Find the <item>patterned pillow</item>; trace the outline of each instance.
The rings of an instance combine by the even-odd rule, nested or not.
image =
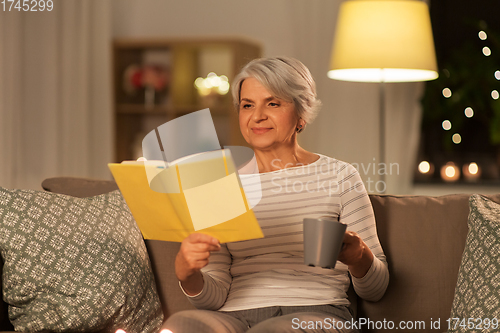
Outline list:
[[[17,331],[72,331],[93,331],[114,332],[120,328],[128,332],[157,332],[162,323],[163,317],[147,252],[142,237],[126,204],[119,191],[84,199],[46,192],[29,190],[10,190],[0,187],[0,251],[4,260],[3,275],[3,298],[9,305],[9,318]]]
[[[470,209],[468,224],[469,230],[459,272],[452,309],[448,325],[448,332],[500,332],[500,209],[500,205],[480,195],[475,194],[470,197],[469,203]]]

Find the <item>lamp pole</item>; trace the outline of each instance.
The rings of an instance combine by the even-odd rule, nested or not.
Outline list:
[[[386,176],[387,166],[385,165],[386,161],[386,132],[385,125],[386,127],[385,92],[385,82],[382,80],[379,84],[379,158],[380,160],[378,165],[384,167],[384,172],[380,173],[380,168],[377,168],[379,173],[380,179],[384,186],[383,189],[382,194],[385,194],[386,190]]]

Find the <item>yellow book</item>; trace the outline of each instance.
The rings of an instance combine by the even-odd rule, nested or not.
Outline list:
[[[131,162],[113,163],[108,165],[118,186],[128,205],[145,239],[180,242],[192,232],[201,232],[215,237],[222,243],[233,242],[264,237],[262,231],[248,202],[230,154],[229,150],[219,150],[189,156],[168,164],[162,161]]]

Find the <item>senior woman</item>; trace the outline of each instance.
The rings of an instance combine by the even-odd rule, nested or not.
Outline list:
[[[315,83],[308,69],[298,60],[286,57],[254,59],[242,69],[235,79],[232,88],[233,98],[239,114],[239,125],[244,138],[254,151],[262,188],[262,199],[253,210],[264,233],[264,238],[220,245],[217,239],[201,233],[193,233],[183,241],[176,258],[175,269],[182,290],[198,310],[183,311],[172,315],[163,326],[175,333],[210,332],[357,332],[357,322],[352,319],[346,294],[350,283],[350,274],[355,292],[364,299],[375,301],[381,298],[387,286],[389,277],[386,260],[377,236],[373,211],[367,194],[357,170],[346,162],[307,151],[298,145],[297,136],[316,116],[320,103],[316,96]],[[338,217],[339,221],[348,225],[336,269],[328,269],[306,266],[303,259],[302,222],[304,218],[317,218],[325,215]]]

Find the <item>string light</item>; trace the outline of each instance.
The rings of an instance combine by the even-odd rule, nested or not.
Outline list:
[[[497,100],[500,96],[499,92],[497,90],[493,90],[491,93],[491,97],[495,100]]]
[[[490,48],[485,46],[486,47],[483,47],[482,51],[485,56],[489,56],[491,55],[491,51]]]
[[[484,31],[480,31],[478,34],[478,36],[481,40],[485,40],[487,39],[487,35]]]
[[[500,80],[500,70],[496,70],[498,71],[495,71],[494,75],[497,80]]]
[[[460,134],[456,133],[452,136],[452,141],[456,144],[460,144],[461,142],[461,138]]]
[[[449,130],[452,128],[452,125],[450,121],[448,120],[444,120],[442,123],[442,127],[443,129],[448,131]]]
[[[467,107],[464,111],[465,116],[468,118],[472,118],[474,114],[474,112],[472,108],[471,107]]]
[[[443,96],[446,98],[450,98],[452,95],[452,93],[450,89],[448,88],[444,88],[442,91]]]

